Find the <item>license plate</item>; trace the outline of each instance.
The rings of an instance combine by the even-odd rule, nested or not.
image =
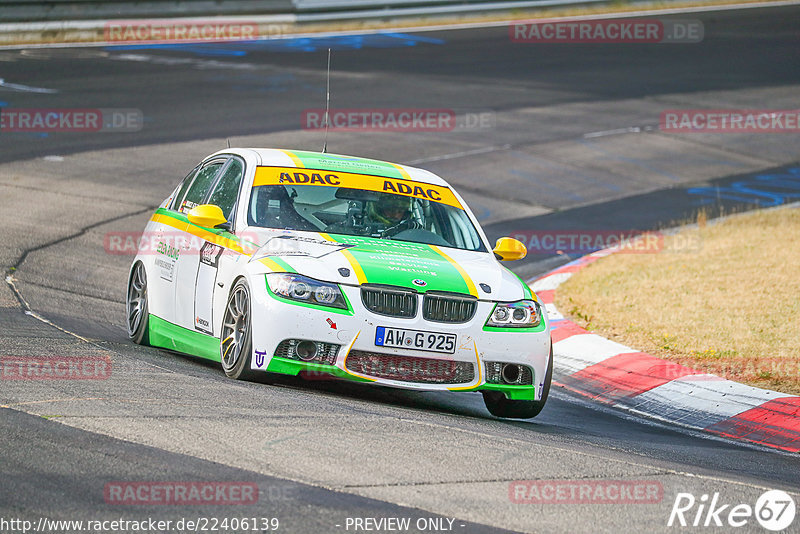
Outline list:
[[[376,331],[375,346],[381,346],[446,353],[454,353],[457,339],[456,334],[440,333],[395,328],[379,326]]]

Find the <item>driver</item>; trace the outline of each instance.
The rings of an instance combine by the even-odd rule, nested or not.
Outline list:
[[[377,200],[369,202],[367,209],[367,214],[371,220],[385,226],[384,235],[392,235],[403,230],[415,228],[419,226],[413,219],[413,198],[389,193],[381,193]]]
[[[370,202],[369,208],[369,214],[371,219],[386,226],[393,226],[410,217],[413,200],[409,197],[405,197],[388,193],[382,193],[378,200]]]

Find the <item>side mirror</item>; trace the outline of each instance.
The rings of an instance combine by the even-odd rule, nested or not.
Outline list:
[[[502,261],[512,261],[521,259],[525,257],[527,253],[527,249],[523,243],[515,239],[508,237],[503,237],[496,240],[496,245],[493,251],[497,258]]]
[[[215,205],[207,204],[194,207],[188,212],[187,217],[190,222],[199,226],[210,228],[215,228],[228,222],[227,221],[223,214],[221,208]]]

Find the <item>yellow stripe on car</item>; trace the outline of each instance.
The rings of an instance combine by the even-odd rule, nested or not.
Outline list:
[[[482,374],[482,370],[483,366],[478,351],[476,342],[473,340],[474,349],[476,358],[476,362],[478,371],[478,376],[476,382],[466,386],[451,387],[447,389],[453,391],[466,390],[473,389],[481,385],[483,381]]]
[[[355,343],[359,336],[361,331],[359,330],[353,339],[350,343],[345,350],[345,355],[342,361],[341,368],[343,370],[348,374],[363,379],[373,382],[375,382],[377,379],[364,375],[354,372],[348,369],[346,365],[346,361]]]
[[[452,190],[448,187],[410,180],[335,171],[281,167],[270,167],[260,166],[256,170],[253,187],[265,185],[303,185],[339,187],[378,192],[384,192],[436,202],[463,209]]]
[[[343,256],[347,259],[356,275],[359,284],[363,284],[367,283],[367,279],[365,274],[361,266],[353,255],[347,250],[340,251]]]
[[[392,166],[396,168],[401,175],[405,180],[411,181],[411,178],[407,171],[400,165],[393,163],[391,163]]]
[[[470,294],[478,298],[479,296],[475,285],[466,271],[455,261],[443,251],[438,247],[434,245],[429,245],[431,249],[436,252],[444,258],[457,270],[464,280]]]
[[[355,274],[359,284],[363,284],[367,282],[367,279],[362,267],[353,255],[349,251],[345,249],[340,251],[341,253],[349,263]],[[327,241],[332,242],[338,242],[332,238],[329,234],[325,233],[319,233],[320,236]]]
[[[297,155],[292,152],[288,150],[280,150],[284,153],[291,158],[295,165],[299,168],[303,168],[305,167],[301,160]]]
[[[286,272],[286,269],[281,266],[273,260],[269,258],[263,258],[259,260],[259,261],[274,272]]]
[[[239,242],[193,225],[187,222],[168,216],[156,213],[151,217],[151,221],[169,226],[181,231],[185,232],[225,248],[241,254],[246,253]]]

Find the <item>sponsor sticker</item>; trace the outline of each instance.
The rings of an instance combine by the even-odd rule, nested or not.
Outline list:
[[[329,186],[343,187],[370,191],[390,193],[443,203],[458,208],[463,209],[453,193],[448,187],[409,180],[349,173],[306,169],[275,167],[257,167],[253,187],[264,185],[296,185]]]

